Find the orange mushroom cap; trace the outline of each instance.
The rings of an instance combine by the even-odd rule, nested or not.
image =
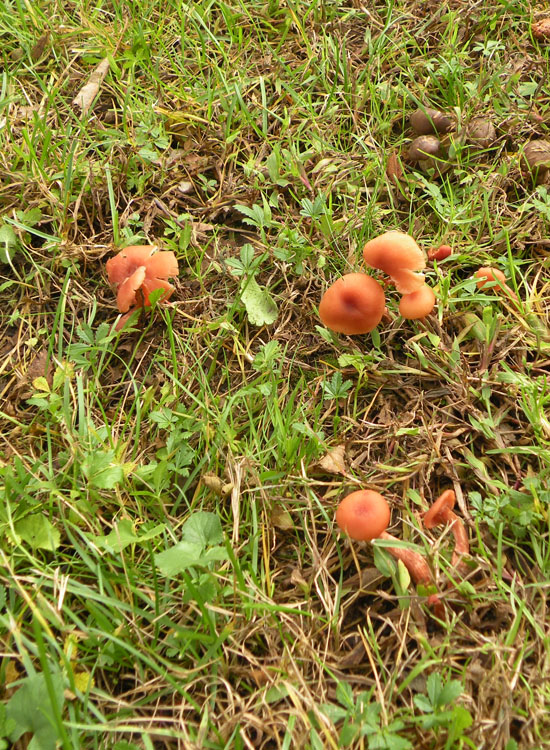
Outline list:
[[[392,230],[368,241],[363,248],[363,257],[367,265],[381,270],[388,274],[394,282],[398,292],[408,294],[419,290],[424,282],[424,276],[420,273],[426,266],[425,258],[420,248],[411,236],[400,231]]]
[[[127,312],[136,301],[136,292],[142,285],[145,279],[146,274],[146,270],[144,266],[140,266],[127,278],[119,286],[117,294],[117,305],[120,312]]]
[[[408,319],[419,319],[423,318],[433,310],[436,299],[434,292],[430,287],[425,284],[418,290],[402,296],[399,306],[399,311],[403,318]]]
[[[446,511],[451,511],[454,507],[456,500],[456,496],[454,490],[445,490],[424,515],[423,522],[426,528],[430,529],[440,524],[446,523],[447,519]]]
[[[453,252],[452,247],[448,245],[442,244],[438,248],[434,248],[428,251],[427,256],[429,260],[434,260],[441,261],[445,259],[450,256]]]
[[[369,541],[380,536],[388,527],[390,520],[390,508],[385,498],[377,492],[370,490],[359,490],[347,495],[340,503],[336,512],[336,521],[339,527],[353,539],[361,541]]]
[[[328,288],[324,294],[319,305],[319,315],[322,322],[326,327],[334,331],[350,335],[363,334],[371,331],[379,324],[385,309],[385,296],[382,288],[375,280],[366,274],[358,273],[351,273],[343,276]]]
[[[115,256],[106,261],[106,268],[109,282],[112,284],[120,284],[130,276],[138,267],[146,265],[157,246],[147,245],[145,246],[130,246],[124,249]]]
[[[474,276],[477,280],[476,285],[478,289],[482,289],[488,282],[497,281],[503,286],[495,285],[494,289],[497,293],[502,291],[509,295],[513,299],[518,300],[517,296],[513,290],[506,284],[506,277],[504,273],[498,269],[491,267],[480,267]]]

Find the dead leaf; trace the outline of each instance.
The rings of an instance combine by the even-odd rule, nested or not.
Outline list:
[[[318,462],[319,467],[328,473],[333,474],[340,474],[344,475],[347,473],[347,469],[345,461],[345,445],[341,444],[332,449],[323,457]]]
[[[386,168],[386,174],[389,179],[393,184],[397,185],[400,181],[403,176],[403,170],[398,156],[395,151],[390,154],[388,158]]]
[[[86,114],[98,93],[101,85],[109,69],[109,62],[108,58],[104,58],[97,66],[91,74],[87,82],[78,93],[73,100],[73,104],[77,106],[81,109],[82,114]]]
[[[51,32],[47,31],[42,34],[32,48],[30,53],[31,61],[36,62],[41,58],[45,51],[50,38],[50,33]]]
[[[294,524],[290,513],[283,508],[279,507],[274,509],[271,514],[271,520],[273,525],[278,528],[285,530],[289,530],[294,528]]]

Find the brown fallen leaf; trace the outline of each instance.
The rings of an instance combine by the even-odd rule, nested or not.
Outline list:
[[[400,181],[403,176],[403,171],[401,163],[397,154],[394,150],[389,156],[387,161],[386,168],[386,174],[388,178],[392,183],[397,185]]]
[[[533,37],[539,40],[539,41],[550,40],[550,17],[546,17],[548,18],[543,18],[533,23],[532,27],[532,31]]]
[[[77,106],[81,109],[82,114],[86,114],[98,93],[101,85],[109,69],[109,62],[108,58],[104,58],[92,72],[86,84],[80,90],[73,100],[73,104]]]
[[[318,465],[319,467],[328,473],[333,474],[340,474],[344,475],[347,473],[347,469],[345,461],[345,445],[342,444],[335,447],[319,460]]]
[[[50,38],[50,33],[51,32],[47,31],[41,35],[32,48],[30,53],[31,61],[36,62],[41,58],[45,51],[47,45]]]

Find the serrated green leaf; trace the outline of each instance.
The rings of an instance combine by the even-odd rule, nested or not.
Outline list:
[[[165,528],[165,524],[160,524],[145,532],[136,534],[133,522],[129,519],[122,519],[117,523],[113,529],[108,535],[94,537],[93,540],[97,546],[104,548],[111,552],[119,553],[129,545],[135,543],[142,543],[151,539],[163,532]]]
[[[116,459],[114,451],[109,451],[96,451],[87,455],[82,463],[82,470],[91,486],[101,489],[111,489],[124,480],[124,471],[121,465],[116,463]]]
[[[200,544],[203,548],[209,545],[220,544],[223,540],[223,533],[220,518],[214,513],[204,511],[194,512],[182,527],[182,540],[195,544]]]
[[[26,732],[32,732],[34,736],[29,745],[29,750],[32,746],[37,750],[55,750],[58,734],[52,719],[52,708],[49,693],[44,675],[40,673],[26,678],[7,703],[7,715],[8,719],[15,721],[16,727],[10,734],[10,739],[15,742]],[[53,686],[56,703],[59,711],[64,704],[63,683],[60,673],[51,673],[50,678]]]
[[[10,263],[17,251],[19,244],[18,238],[11,226],[5,224],[0,227],[0,263]]]
[[[277,319],[278,313],[277,305],[267,290],[263,289],[256,281],[254,277],[250,277],[243,285],[241,293],[241,300],[245,306],[248,318],[250,323],[257,326],[270,325]]]
[[[43,549],[53,551],[59,547],[60,541],[60,533],[44,515],[40,514],[34,514],[26,517],[17,522],[14,527],[17,535],[33,549]]]

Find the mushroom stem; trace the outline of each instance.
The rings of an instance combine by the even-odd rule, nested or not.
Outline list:
[[[449,524],[451,532],[455,540],[455,547],[452,556],[452,565],[462,574],[469,572],[469,567],[464,562],[462,558],[469,555],[469,542],[466,530],[462,521],[452,510],[446,509],[442,515],[445,522]]]
[[[399,560],[404,564],[411,576],[415,584],[421,584],[425,586],[433,585],[434,581],[427,560],[419,553],[409,549],[398,547],[384,547],[395,559]],[[433,594],[428,597],[427,604],[432,606],[436,615],[441,618],[444,617],[444,606],[437,594]],[[380,534],[378,538],[390,541],[398,541],[397,538],[385,531]]]
[[[429,529],[439,525],[448,524],[455,540],[455,547],[452,557],[452,565],[456,568],[459,573],[463,575],[469,572],[469,566],[461,559],[465,556],[469,555],[469,543],[467,533],[462,520],[452,511],[456,498],[453,490],[446,490],[434,503],[424,516],[424,525]]]

